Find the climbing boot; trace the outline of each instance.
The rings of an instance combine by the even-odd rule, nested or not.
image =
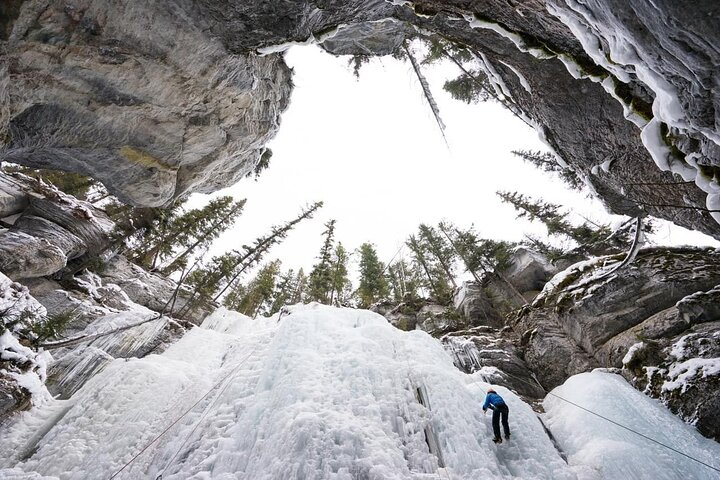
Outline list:
[[[493,439],[493,442],[497,444],[501,444],[502,443],[502,439],[501,437],[497,437]]]
[[[511,433],[508,433],[505,435],[505,439],[508,440],[509,440],[511,435],[509,434]]]

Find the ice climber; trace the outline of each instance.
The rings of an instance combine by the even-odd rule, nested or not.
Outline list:
[[[502,416],[502,423],[506,439],[510,439],[510,431],[508,421],[509,408],[508,407],[501,396],[496,393],[494,389],[488,389],[485,401],[482,408],[485,413],[489,407],[493,411],[492,424],[493,425],[494,437],[493,442],[500,444],[502,441],[500,429],[500,421]]]

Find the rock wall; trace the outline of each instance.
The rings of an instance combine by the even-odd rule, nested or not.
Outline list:
[[[669,0],[649,4],[640,0],[578,3],[574,0],[490,1],[482,2],[419,0],[410,2],[310,0],[297,2],[174,0],[169,2],[77,0],[69,1],[14,0],[5,6],[0,47],[1,159],[36,166],[78,171],[102,180],[113,193],[135,205],[161,205],[190,191],[208,192],[229,185],[252,170],[278,126],[280,114],[287,106],[292,78],[279,53],[294,42],[314,40],[331,52],[384,54],[417,32],[436,34],[472,48],[512,110],[532,126],[571,168],[584,178],[614,213],[657,216],[720,238],[718,172],[719,152],[717,75],[719,37],[715,24],[719,7],[711,0],[696,1],[691,10]]]
[[[255,169],[268,141],[278,129],[280,113],[287,107],[291,87],[290,72],[279,55],[260,56],[230,52],[221,40],[208,32],[210,27],[193,2],[107,2],[103,0],[78,0],[70,1],[21,1],[0,47],[0,97],[4,105],[0,111],[1,159],[35,167],[76,171],[102,181],[108,190],[129,204],[158,207],[190,191],[209,192],[232,184]]]

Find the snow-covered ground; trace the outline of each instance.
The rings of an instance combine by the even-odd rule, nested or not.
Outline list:
[[[405,332],[395,329],[382,316],[366,311],[312,305],[292,307],[280,316],[256,320],[221,309],[163,353],[139,359],[116,359],[68,400],[39,405],[0,431],[0,478],[30,479],[45,476],[67,479],[110,478],[127,479],[147,478],[180,479],[488,479],[501,478],[556,479],[632,478],[614,469],[615,458],[628,472],[666,470],[668,476],[651,478],[717,478],[674,474],[681,468],[692,474],[698,467],[647,446],[643,438],[613,437],[612,426],[596,422],[574,406],[548,404],[548,423],[570,458],[570,467],[561,457],[534,412],[515,395],[501,387],[495,387],[509,404],[513,439],[499,446],[492,443],[490,415],[484,416],[481,407],[487,387],[480,372],[469,376],[457,370],[439,342],[422,331]],[[663,409],[634,390],[617,377],[595,373],[583,378],[582,391],[611,384],[616,395],[593,395],[594,409],[616,410],[619,401],[632,400],[625,413],[634,416],[635,426],[652,435],[672,425],[672,434],[687,452],[716,463],[720,449]],[[558,391],[581,404],[586,398],[573,396],[575,388],[569,383]]]

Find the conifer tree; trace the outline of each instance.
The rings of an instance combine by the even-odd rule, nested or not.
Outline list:
[[[540,220],[546,227],[549,235],[560,235],[571,239],[581,245],[596,242],[609,236],[612,230],[606,225],[589,226],[587,222],[577,226],[567,220],[568,213],[561,212],[561,206],[556,204],[532,199],[516,192],[497,192],[504,202],[509,203],[519,212],[518,218],[526,218],[531,221]]]
[[[571,188],[575,190],[582,190],[584,183],[572,169],[563,166],[559,163],[555,155],[549,152],[522,150],[517,151],[513,149],[512,153],[527,162],[532,164],[546,172],[557,173],[562,180]]]
[[[450,299],[451,294],[449,285],[445,279],[445,275],[440,272],[430,262],[429,253],[425,244],[419,241],[415,236],[411,235],[408,239],[406,243],[412,254],[414,259],[421,268],[426,280],[425,284],[431,292],[431,296],[439,303],[447,303]]]
[[[300,268],[294,281],[292,293],[290,299],[290,305],[295,304],[303,302],[305,299],[307,287],[308,279],[304,272],[304,268]]]
[[[358,304],[360,308],[367,308],[371,305],[383,299],[387,298],[389,292],[387,280],[385,276],[385,265],[379,259],[374,246],[369,243],[363,243],[359,248],[359,274],[360,272],[359,286],[357,290]]]
[[[241,285],[239,291],[243,294],[228,295],[223,302],[228,308],[232,308],[246,315],[254,318],[259,314],[267,313],[269,311],[275,290],[276,280],[280,267],[280,261],[276,260],[268,263],[259,269],[255,277],[245,287]]]
[[[318,258],[319,262],[314,265],[309,277],[309,289],[308,293],[310,300],[328,304],[330,299],[330,295],[333,285],[333,259],[335,224],[336,220],[331,220],[325,224],[325,229],[322,234],[324,239]]]
[[[435,229],[425,224],[420,224],[419,229],[419,237],[425,244],[428,252],[433,256],[440,268],[444,273],[447,281],[456,289],[457,285],[454,277],[453,266],[455,259],[455,254],[453,249],[443,237],[439,235]]]
[[[207,300],[211,298],[216,301],[251,267],[258,264],[269,250],[284,239],[287,235],[299,222],[312,217],[315,212],[322,206],[323,202],[317,202],[302,210],[296,218],[280,226],[273,226],[269,234],[257,238],[252,246],[244,245],[241,250],[234,250],[212,258],[209,265],[195,270],[188,275],[187,283],[193,288],[193,292],[185,307],[180,313],[186,313],[192,302],[198,295]]]
[[[422,279],[422,272],[419,271],[418,266],[415,262],[408,262],[401,258],[401,259],[394,263],[388,267],[388,281],[392,299],[397,302],[410,301],[419,298],[421,289],[423,284]]]
[[[277,313],[283,306],[293,303],[291,300],[295,290],[295,284],[296,276],[293,269],[289,269],[288,271],[280,275],[277,281],[269,311],[270,315]]]
[[[342,243],[338,243],[333,253],[331,277],[331,289],[329,299],[330,304],[340,306],[346,303],[350,282],[348,275],[348,267],[349,255]]]
[[[175,255],[163,269],[163,273],[167,275],[185,267],[189,258],[196,250],[208,247],[218,236],[235,222],[241,213],[246,200],[235,202],[231,196],[225,196],[213,200],[202,208],[180,211],[179,204],[170,209],[161,212],[151,227],[145,230],[139,243],[131,252],[131,259],[143,267],[154,270],[159,263]],[[179,254],[174,253],[180,248]]]
[[[233,201],[233,197],[225,196],[212,200],[204,208],[191,210],[178,217],[172,226],[169,235],[175,238],[175,246],[184,248],[181,252],[173,257],[161,271],[167,275],[184,267],[194,252],[206,248],[225,231],[233,225],[242,213],[246,200]]]

